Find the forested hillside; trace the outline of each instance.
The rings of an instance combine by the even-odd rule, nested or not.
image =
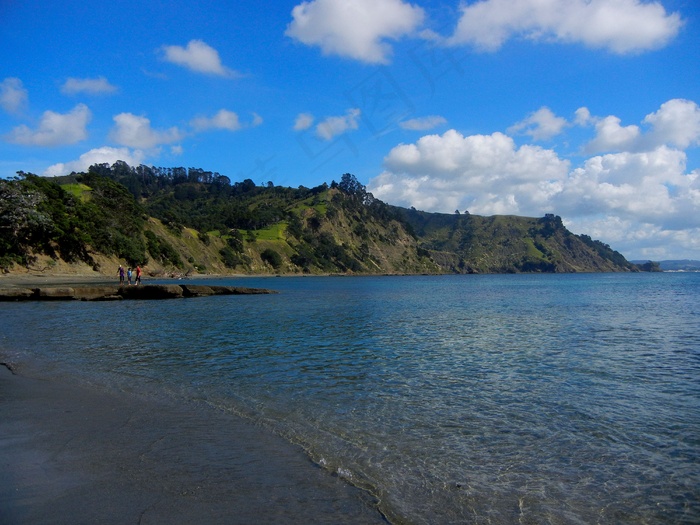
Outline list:
[[[293,188],[255,184],[251,179],[232,183],[228,177],[199,169],[135,167],[119,162],[112,165],[93,165],[88,172],[52,179],[21,173],[12,180],[0,180],[0,268],[7,272],[20,267],[43,271],[60,262],[87,266],[108,275],[118,263],[145,266],[151,274],[234,273],[352,273],[356,274],[638,271],[637,267],[603,243],[567,231],[560,218],[550,214],[541,219],[507,216],[482,217],[466,214],[434,214],[390,206],[374,198],[354,176],[345,173],[340,181],[311,188]]]

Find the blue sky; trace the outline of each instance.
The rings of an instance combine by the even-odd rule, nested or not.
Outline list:
[[[631,259],[700,258],[700,4],[695,0],[495,0],[468,1],[398,0],[224,1],[76,2],[0,0],[0,177],[22,171],[51,176],[86,170],[90,164],[123,160],[133,165],[196,167],[218,172],[236,181],[249,178],[259,184],[312,187],[352,172],[375,196],[388,203],[430,211],[535,216],[556,213],[572,231],[605,241]]]

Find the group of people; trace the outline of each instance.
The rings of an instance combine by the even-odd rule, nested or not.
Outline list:
[[[129,287],[132,283],[132,278],[135,273],[135,285],[139,285],[141,283],[141,279],[142,271],[138,264],[133,272],[131,266],[125,271],[124,267],[120,264],[117,273],[119,277],[120,286],[124,285],[125,277],[128,281]]]

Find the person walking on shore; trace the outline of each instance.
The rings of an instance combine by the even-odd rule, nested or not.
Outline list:
[[[139,285],[141,282],[141,275],[142,271],[139,264],[138,266],[137,264],[136,271],[135,285]]]
[[[124,269],[121,264],[119,267],[117,273],[119,276],[120,286],[123,286],[124,282],[125,274]]]
[[[130,266],[127,271],[127,273],[128,285],[131,286],[132,282],[132,269]]]

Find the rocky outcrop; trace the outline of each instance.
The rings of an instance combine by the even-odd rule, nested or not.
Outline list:
[[[149,284],[151,285],[131,286],[101,285],[97,286],[55,287],[27,288],[12,288],[0,289],[0,301],[14,301],[37,300],[47,301],[68,300],[100,301],[117,300],[150,300],[201,297],[216,295],[270,294],[278,292],[265,289],[213,285],[169,284]]]

